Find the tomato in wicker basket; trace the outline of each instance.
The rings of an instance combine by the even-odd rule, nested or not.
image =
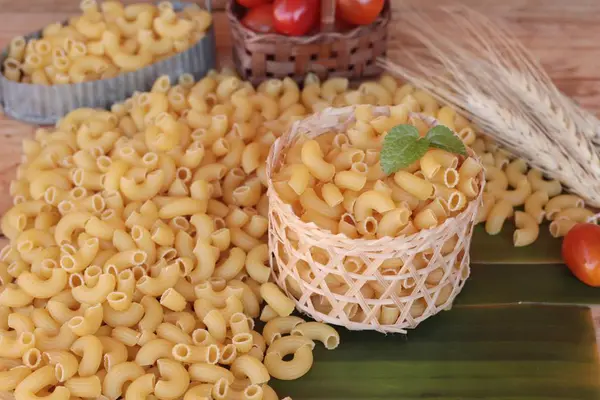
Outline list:
[[[383,10],[384,4],[384,0],[337,0],[337,6],[338,14],[342,20],[355,25],[368,25],[374,22]]]
[[[391,11],[390,0],[384,0],[385,4],[383,10],[373,23],[369,25],[348,24],[337,15],[336,0],[277,0],[274,4],[282,3],[291,4],[297,1],[313,2],[312,12],[317,16],[317,22],[310,22],[307,33],[301,36],[288,36],[297,35],[299,26],[292,24],[293,31],[287,31],[282,34],[263,33],[263,25],[254,30],[247,21],[242,22],[250,11],[235,0],[229,0],[227,4],[227,14],[232,31],[233,57],[239,72],[246,79],[258,85],[266,79],[290,77],[298,82],[302,81],[308,72],[314,73],[321,79],[325,79],[329,76],[345,77],[351,79],[359,79],[378,74],[382,71],[376,62],[378,58],[385,56],[387,48],[387,27],[391,19]],[[275,22],[275,32],[280,32]]]
[[[275,0],[273,8],[273,17],[275,30],[280,33],[291,36],[301,36],[307,34],[316,26],[319,21],[319,16],[320,0]]]
[[[241,21],[242,24],[249,29],[255,32],[262,33],[275,33],[273,17],[273,4],[268,3],[249,9]]]

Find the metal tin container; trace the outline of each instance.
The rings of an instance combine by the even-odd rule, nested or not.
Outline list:
[[[138,70],[121,74],[114,78],[91,81],[73,84],[44,85],[16,82],[8,79],[0,72],[0,102],[4,108],[4,113],[8,116],[24,122],[43,125],[53,124],[69,112],[80,107],[99,108],[109,108],[112,104],[126,100],[136,91],[148,91],[156,79],[162,75],[168,75],[174,82],[182,73],[192,73],[197,80],[216,66],[216,51],[214,25],[214,20],[205,36],[187,50]],[[173,2],[174,10],[179,11],[191,3]],[[41,31],[24,36],[28,40],[41,37]],[[0,64],[3,64],[8,54],[8,48],[0,56]],[[211,11],[210,1],[206,0],[206,10]]]

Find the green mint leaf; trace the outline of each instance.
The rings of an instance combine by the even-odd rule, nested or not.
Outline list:
[[[449,152],[462,155],[467,156],[466,148],[461,140],[447,127],[443,125],[437,125],[429,130],[425,137],[429,142],[431,147],[435,147]]]
[[[381,166],[385,174],[388,175],[408,166],[421,158],[427,151],[430,145],[428,140],[420,137],[418,130],[414,126],[405,124],[396,126],[390,130],[384,139],[383,146],[381,152]]]

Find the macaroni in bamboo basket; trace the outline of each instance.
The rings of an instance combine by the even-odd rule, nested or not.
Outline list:
[[[286,152],[300,135],[306,135],[309,140],[331,131],[343,132],[354,120],[354,108],[347,107],[338,109],[329,108],[304,120],[296,122],[288,133],[279,138],[271,149],[267,163],[269,210],[269,245],[274,257],[272,261],[274,275],[277,283],[296,303],[297,308],[317,320],[346,327],[352,330],[376,330],[382,332],[406,332],[405,328],[414,328],[423,320],[449,307],[469,276],[469,248],[476,216],[482,197],[484,177],[481,170],[475,178],[479,184],[474,196],[457,215],[448,218],[440,225],[411,234],[394,237],[386,236],[376,239],[352,239],[342,233],[334,234],[298,217],[291,205],[283,201],[274,186],[274,177],[284,163]],[[431,126],[438,124],[434,119],[420,114],[411,114],[410,119],[417,118]],[[373,116],[390,115],[390,107],[374,107]],[[478,163],[477,157],[471,149],[467,149],[469,155]],[[348,260],[363,267],[349,268]]]

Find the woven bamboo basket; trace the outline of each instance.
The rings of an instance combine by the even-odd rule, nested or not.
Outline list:
[[[351,78],[361,78],[378,74],[382,71],[376,64],[377,57],[385,56],[387,47],[387,28],[391,14],[391,8],[388,0],[379,18],[370,25],[358,27],[346,32],[335,32],[335,0],[322,0],[320,32],[310,36],[294,37],[275,34],[262,34],[251,31],[241,24],[240,20],[244,13],[244,8],[237,4],[235,0],[231,0],[227,5],[227,13],[232,29],[233,55],[239,74],[256,85],[267,78],[293,77],[300,82],[309,71],[315,73],[322,79],[335,76]]]
[[[447,220],[437,227],[406,236],[386,237],[377,240],[351,239],[342,234],[335,235],[310,223],[305,223],[295,214],[290,205],[282,201],[273,186],[272,177],[283,164],[285,153],[300,133],[312,138],[327,132],[342,131],[353,121],[353,107],[336,109],[330,108],[294,124],[290,131],[278,139],[271,149],[267,162],[269,210],[269,245],[274,257],[272,267],[277,284],[296,302],[297,309],[319,321],[342,326],[352,330],[370,330],[405,333],[407,328],[414,328],[422,321],[444,309],[449,309],[455,297],[460,291],[469,275],[469,248],[475,220],[481,201],[484,183],[483,171],[479,175],[480,192],[460,214]],[[345,257],[359,257],[365,265],[361,273],[349,273],[344,267]],[[398,316],[394,324],[382,324],[379,319],[383,309],[389,314],[397,312]],[[364,296],[366,286],[378,286],[379,298],[369,298]],[[400,261],[396,269],[386,270],[381,268],[383,262],[392,258]],[[376,107],[373,115],[389,115],[389,107]],[[432,126],[437,123],[433,118],[414,113]],[[425,259],[425,267],[418,268],[414,262],[418,256]],[[477,156],[471,149],[467,149],[469,154],[477,160]]]

